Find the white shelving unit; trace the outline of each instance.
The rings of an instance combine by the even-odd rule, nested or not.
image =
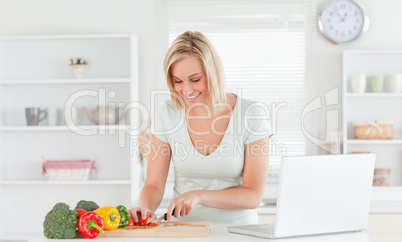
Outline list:
[[[347,93],[347,97],[350,98],[394,98],[394,97],[398,98],[402,98],[402,94],[390,93],[362,93],[364,94],[356,93]]]
[[[346,50],[343,53],[343,104],[342,112],[343,126],[343,153],[360,152],[368,152],[375,153],[377,158],[376,163],[376,168],[391,168],[391,177],[390,182],[391,186],[387,187],[374,187],[372,193],[372,200],[391,201],[402,201],[402,112],[399,110],[402,105],[402,93],[390,93],[388,85],[388,75],[396,73],[402,73],[402,50]],[[367,140],[355,139],[353,121],[368,121],[370,120],[392,120],[394,123],[393,140]],[[350,78],[352,74],[364,74],[368,77],[372,75],[384,75],[385,79],[385,87],[383,93],[372,93],[368,81],[366,92],[361,94],[353,93],[352,91]]]
[[[0,181],[0,185],[17,185],[30,186],[47,185],[51,186],[52,185],[131,185],[131,181],[129,180],[99,180],[77,181],[49,181],[27,180],[10,180],[8,181]]]
[[[91,124],[83,111],[79,112],[81,117],[76,127],[68,127],[61,123],[57,126],[48,126],[45,121],[36,126],[26,126],[25,107],[38,107],[43,109],[54,107],[62,110],[66,102],[72,95],[85,90],[95,91],[98,95],[94,96],[83,95],[76,99],[72,106],[93,109],[98,105],[113,103],[117,106],[138,102],[138,38],[134,35],[69,35],[67,36],[40,36],[6,37],[0,38],[0,206],[5,208],[3,218],[0,222],[0,241],[9,241],[26,240],[39,236],[43,233],[43,222],[46,214],[57,202],[66,202],[73,210],[78,200],[94,200],[101,206],[120,205],[133,206],[138,199],[139,189],[138,185],[139,159],[136,146],[130,142],[138,138],[138,131],[132,127],[139,127],[139,114],[136,109],[127,109],[125,118],[115,125],[100,126]],[[49,181],[42,174],[42,155],[51,160],[70,160],[95,158],[97,169],[97,176],[92,173],[89,181]],[[85,79],[73,79],[69,65],[70,58],[85,58],[88,62]],[[95,133],[88,136],[79,132],[90,130]],[[30,226],[21,226],[21,217],[24,217],[24,224]],[[29,210],[29,216],[24,215]]]
[[[402,144],[402,140],[398,139],[397,141],[396,139],[390,140],[379,140],[375,139],[371,140],[353,139],[348,139],[346,143],[352,145],[350,144],[371,145],[377,144],[380,145],[393,145],[393,144],[397,145]]]
[[[124,83],[129,84],[131,79],[127,78],[94,78],[88,79],[90,78],[86,78],[84,79],[56,79],[34,80],[4,80],[0,81],[0,85],[33,85],[50,84],[54,85],[55,84],[119,84]]]
[[[68,126],[62,125],[60,126],[0,126],[0,131],[70,131],[91,130],[131,130],[130,126],[126,125],[109,125],[105,126],[99,125],[95,125],[75,126],[70,127]]]

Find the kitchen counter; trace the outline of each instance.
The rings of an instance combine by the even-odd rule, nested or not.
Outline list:
[[[375,202],[371,202],[370,207],[370,214],[402,214],[402,202],[398,201],[394,202],[387,201],[381,202],[377,201]],[[265,206],[261,206],[257,208],[257,212],[258,214],[273,215],[275,214],[276,206],[274,205],[267,205]]]
[[[390,202],[392,201],[385,201],[381,202],[379,201],[375,201],[370,203],[370,214],[402,214],[402,201]],[[257,208],[257,213],[260,215],[275,215],[276,209],[276,205],[274,204],[270,204],[268,205],[263,205]],[[165,213],[170,203],[170,201],[164,200],[159,207],[156,212],[157,216]]]
[[[246,240],[249,241],[265,241],[266,239],[258,237],[249,236],[231,233],[226,230],[228,225],[222,224],[213,224],[209,237],[205,238],[97,238],[90,241],[100,241],[107,242],[105,241],[116,242],[143,241],[150,242],[163,241],[167,242],[171,241],[173,242],[177,242],[184,241],[182,242],[201,241],[219,241],[242,242]],[[303,237],[274,240],[269,240],[269,241],[290,242],[323,242],[321,241],[330,242],[351,242],[349,241],[358,242],[373,242],[375,241],[367,232],[363,231],[364,232],[344,233],[325,235]],[[56,241],[50,239],[42,238],[33,239],[28,242],[47,242]],[[78,240],[76,238],[71,240],[61,240],[64,242],[73,242]],[[399,238],[402,240],[402,234]]]
[[[370,220],[368,230],[371,236],[376,239],[373,241],[379,242],[402,241],[401,225],[402,207],[402,202],[372,202],[370,210]],[[207,240],[217,240],[223,236],[227,236],[231,240],[236,240],[236,238],[247,238],[242,235],[228,234],[226,227],[218,224],[213,224],[211,235]],[[260,216],[260,221],[269,223],[274,221],[275,212],[276,206],[272,204],[270,205],[261,206],[256,210]],[[32,242],[53,241],[55,240],[47,240],[42,236],[29,235],[23,237],[25,241],[32,238],[37,238],[39,239],[29,240]],[[161,206],[156,212],[160,215],[166,212],[167,207],[171,201],[165,200],[161,205]],[[102,238],[101,241],[129,241],[126,239],[115,239],[111,240],[106,238]],[[7,236],[4,238],[10,238],[15,241],[15,237],[21,238],[20,234],[15,236]],[[154,240],[149,238],[148,241],[155,241],[161,239],[154,238]],[[187,237],[184,241],[190,240]],[[263,218],[267,216],[270,219]],[[67,239],[62,241],[68,241]]]

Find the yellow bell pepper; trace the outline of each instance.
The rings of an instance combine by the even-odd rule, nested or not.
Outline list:
[[[107,230],[112,230],[118,228],[120,223],[121,217],[118,211],[118,209],[112,206],[109,206],[105,207],[99,208],[93,211],[101,217],[104,223],[104,229]]]

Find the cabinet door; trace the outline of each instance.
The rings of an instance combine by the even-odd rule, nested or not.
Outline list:
[[[378,242],[401,242],[402,240],[402,234],[370,234],[371,238],[373,238],[373,241]]]
[[[402,214],[371,214],[369,217],[368,232],[371,234],[402,234]]]

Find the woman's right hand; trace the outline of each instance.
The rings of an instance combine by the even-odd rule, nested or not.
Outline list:
[[[157,218],[157,217],[152,210],[144,207],[133,207],[135,208],[131,208],[129,211],[131,218],[135,221],[133,222],[138,223],[139,219],[145,220],[147,215],[148,216],[153,220]]]

